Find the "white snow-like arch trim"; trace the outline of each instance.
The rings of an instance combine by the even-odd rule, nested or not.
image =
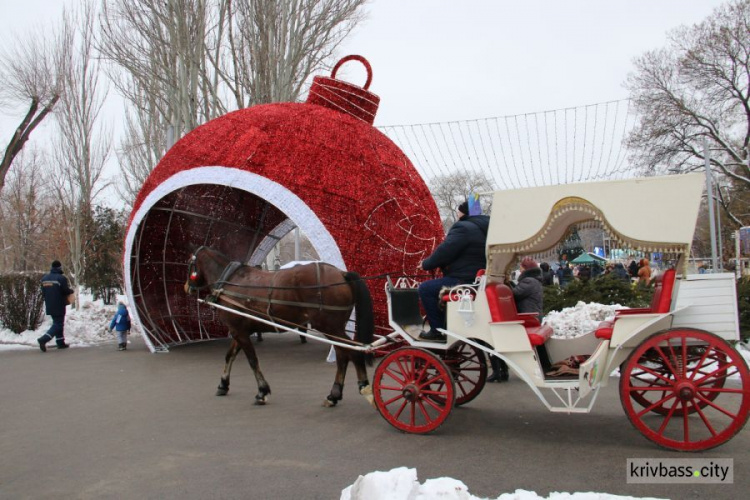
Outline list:
[[[321,260],[334,265],[342,270],[346,270],[344,260],[336,241],[311,208],[295,194],[284,186],[274,181],[256,174],[234,168],[215,166],[207,166],[194,168],[174,174],[159,185],[147,196],[133,217],[126,236],[124,266],[126,294],[130,304],[135,304],[131,279],[131,257],[136,233],[142,222],[156,203],[166,196],[177,190],[188,186],[204,184],[219,185],[241,189],[269,202],[286,215],[306,235],[318,254]],[[139,328],[144,330],[137,308],[133,307],[131,314]],[[143,337],[150,351],[155,352],[156,348],[147,334]]]

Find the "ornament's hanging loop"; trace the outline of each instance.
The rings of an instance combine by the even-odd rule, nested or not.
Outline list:
[[[367,72],[367,79],[364,86],[362,87],[364,90],[368,90],[372,80],[372,69],[370,64],[363,56],[357,55],[348,55],[341,59],[334,67],[331,74],[331,78],[335,79],[338,69],[345,63],[349,61],[354,60],[361,62],[365,68]]]

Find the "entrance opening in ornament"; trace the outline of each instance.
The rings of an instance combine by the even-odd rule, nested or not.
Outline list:
[[[216,248],[234,260],[251,265],[261,265],[278,241],[296,227],[307,236],[313,248],[321,259],[343,268],[343,258],[333,238],[310,208],[288,189],[256,174],[220,167],[203,167],[180,173],[167,180],[149,195],[133,218],[126,239],[127,262],[125,272],[131,305],[145,333],[146,341],[151,350],[167,350],[170,346],[227,337],[226,328],[217,321],[211,308],[196,301],[196,295],[187,295],[183,288],[188,274],[188,261],[193,251],[203,245]]]

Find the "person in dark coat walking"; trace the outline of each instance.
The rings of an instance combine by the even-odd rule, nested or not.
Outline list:
[[[41,351],[46,353],[46,345],[52,338],[56,339],[57,348],[62,349],[70,347],[65,343],[64,334],[64,323],[66,311],[68,304],[68,297],[75,292],[69,286],[67,278],[63,275],[62,264],[56,260],[51,263],[51,269],[49,273],[43,276],[41,283],[45,304],[46,314],[51,316],[53,321],[52,325],[45,334],[37,339]]]
[[[426,314],[430,329],[419,334],[420,339],[439,342],[446,342],[445,336],[438,331],[439,328],[445,329],[445,318],[439,307],[439,293],[442,287],[450,287],[474,282],[478,271],[486,267],[485,245],[489,226],[489,217],[485,215],[469,215],[468,202],[464,202],[457,209],[458,220],[450,229],[445,239],[422,264],[422,268],[427,271],[441,269],[444,277],[426,281],[420,284],[418,293]]]

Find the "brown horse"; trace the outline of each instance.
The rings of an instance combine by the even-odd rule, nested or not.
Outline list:
[[[332,339],[351,343],[346,334],[346,326],[354,309],[356,313],[355,341],[365,345],[373,341],[374,325],[372,302],[368,288],[356,273],[342,271],[330,264],[318,263],[296,266],[289,269],[269,272],[235,262],[216,250],[203,246],[194,252],[188,264],[189,274],[185,287],[187,293],[210,289],[209,300],[244,313],[260,317],[278,324],[305,331],[308,327]],[[250,335],[257,332],[268,331],[268,326],[259,321],[217,308],[218,320],[227,326],[234,341],[226,355],[224,371],[216,395],[226,395],[229,389],[231,366],[240,349],[244,352],[255,375],[258,386],[256,404],[265,404],[271,391],[268,383],[262,374]],[[371,363],[371,357],[360,351],[335,346],[337,371],[331,392],[324,401],[324,406],[334,406],[342,399],[344,382],[348,364],[351,360],[356,368],[360,393],[372,403],[372,393],[366,370],[366,362]]]

